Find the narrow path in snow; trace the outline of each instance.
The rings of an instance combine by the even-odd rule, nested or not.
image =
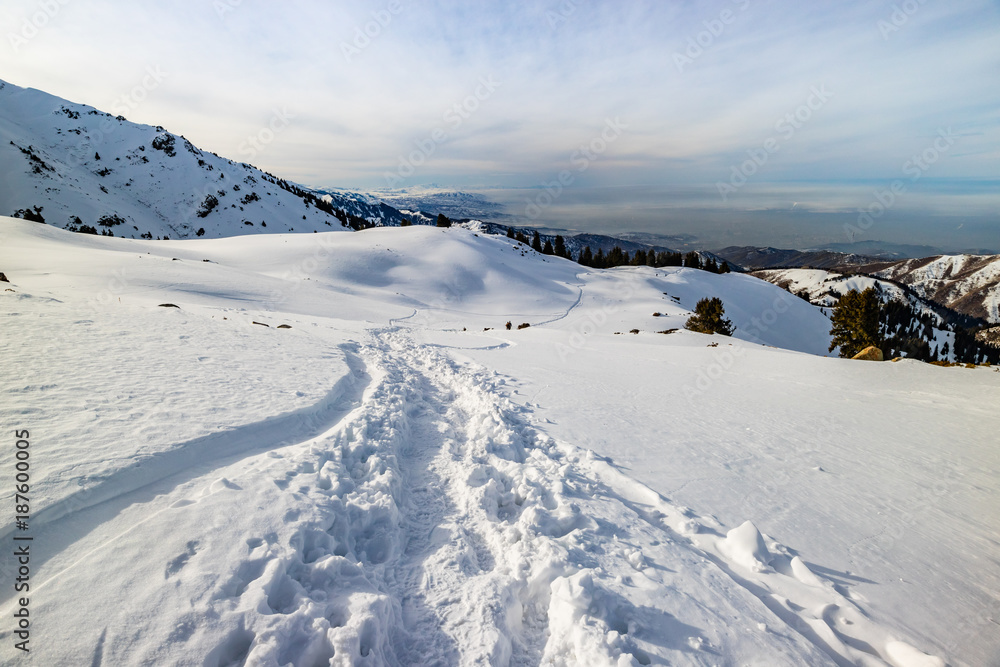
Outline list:
[[[505,377],[414,342],[404,329],[376,329],[353,363],[358,376],[369,380],[359,406],[342,403],[331,414],[347,415],[315,437],[283,446],[256,440],[265,453],[184,470],[175,476],[50,523],[44,535],[60,552],[57,563],[40,571],[42,586],[74,591],[94,584],[87,578],[110,574],[104,551],[114,545],[116,558],[129,558],[135,570],[163,577],[149,582],[105,581],[105,590],[120,584],[118,615],[86,637],[65,638],[85,647],[45,646],[54,656],[87,655],[93,664],[183,663],[194,654],[210,665],[488,665],[695,665],[763,661],[770,665],[944,665],[882,629],[783,546],[761,534],[750,522],[722,536],[716,522],[674,505],[591,452],[556,442],[531,425],[531,411],[504,398]],[[138,636],[129,632],[126,619],[134,608],[150,615]],[[59,608],[41,608],[40,616],[58,624]],[[150,551],[145,545],[158,542],[169,546]]]

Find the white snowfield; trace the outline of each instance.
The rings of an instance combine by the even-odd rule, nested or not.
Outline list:
[[[816,307],[754,277],[646,267],[596,271],[468,230],[416,227],[359,232],[161,242],[87,236],[2,217],[0,231],[0,327],[1,475],[14,478],[14,430],[30,430],[30,529],[14,524],[14,493],[6,481],[1,489],[0,662],[13,665],[232,665],[313,667],[331,665],[992,665],[1000,659],[999,373],[910,363],[878,364],[827,358],[828,320]],[[13,536],[30,535],[30,656],[16,649]],[[677,332],[700,297],[720,296],[738,331],[734,338]]]

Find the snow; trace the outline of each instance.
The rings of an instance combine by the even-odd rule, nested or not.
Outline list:
[[[371,665],[446,664],[641,665],[645,664],[892,665],[990,664],[1000,649],[992,628],[997,613],[1000,455],[994,446],[1000,375],[989,370],[943,369],[916,363],[866,364],[826,357],[826,319],[816,307],[754,277],[646,267],[593,271],[471,230],[423,228],[157,242],[76,235],[36,223],[0,218],[0,268],[12,282],[3,285],[0,383],[5,431],[30,429],[32,474],[31,649],[37,664]],[[719,296],[738,329],[734,339],[678,331],[699,298]],[[8,624],[0,629],[0,657],[12,661],[14,638]],[[0,610],[9,619],[17,602],[5,585]],[[0,468],[13,470],[13,447],[3,447]],[[5,513],[3,539],[16,529]],[[12,580],[7,557],[0,579]]]
[[[26,208],[39,207],[47,223],[63,228],[82,224],[105,231],[97,221],[104,215],[119,215],[125,222],[109,228],[118,237],[191,238],[201,233],[208,238],[293,231],[304,232],[343,230],[341,221],[280,184],[276,178],[249,165],[228,160],[198,148],[161,127],[136,124],[85,105],[72,103],[33,89],[25,89],[0,81],[0,208],[0,214],[9,215]],[[387,212],[375,201],[364,195],[336,192],[322,196],[337,208],[382,225]],[[217,202],[213,209],[204,208],[210,196]]]
[[[1000,323],[1000,258],[994,256],[972,255],[948,255],[931,259],[911,260],[894,265],[880,271],[878,275],[905,283],[921,296],[937,299],[952,306],[964,303],[968,309],[969,301],[981,303],[981,310],[977,309],[974,313],[992,323]]]

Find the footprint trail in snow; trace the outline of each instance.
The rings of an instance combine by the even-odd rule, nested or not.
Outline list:
[[[147,538],[174,545],[176,557],[141,570],[159,572],[160,582],[121,584],[134,609],[162,609],[135,637],[118,621],[50,651],[76,652],[96,664],[178,663],[200,655],[206,665],[579,665],[714,664],[823,665],[944,665],[870,621],[863,611],[787,549],[764,536],[749,522],[723,536],[715,522],[676,506],[587,451],[556,442],[530,424],[530,411],[502,397],[503,377],[485,369],[457,363],[440,350],[415,344],[402,328],[374,330],[369,344],[357,352],[372,380],[360,404],[338,424],[316,438],[244,459],[164,492],[164,511],[143,527]],[[101,567],[76,568],[52,586],[80,586]],[[152,557],[131,540],[115,547],[123,558]]]

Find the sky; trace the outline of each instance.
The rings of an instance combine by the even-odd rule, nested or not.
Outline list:
[[[706,238],[768,238],[767,218],[737,225],[752,212],[799,216],[799,237],[845,242],[852,224],[857,238],[915,239],[945,245],[1000,246],[1000,2],[993,0],[812,1],[716,0],[708,2],[548,0],[470,3],[453,0],[384,0],[349,2],[234,0],[113,1],[107,0],[6,0],[0,8],[0,78],[113,112],[184,135],[201,147],[311,186],[368,190],[433,185],[495,194],[526,222],[595,230],[603,225],[700,234]],[[616,212],[636,187],[646,193],[641,225]]]

